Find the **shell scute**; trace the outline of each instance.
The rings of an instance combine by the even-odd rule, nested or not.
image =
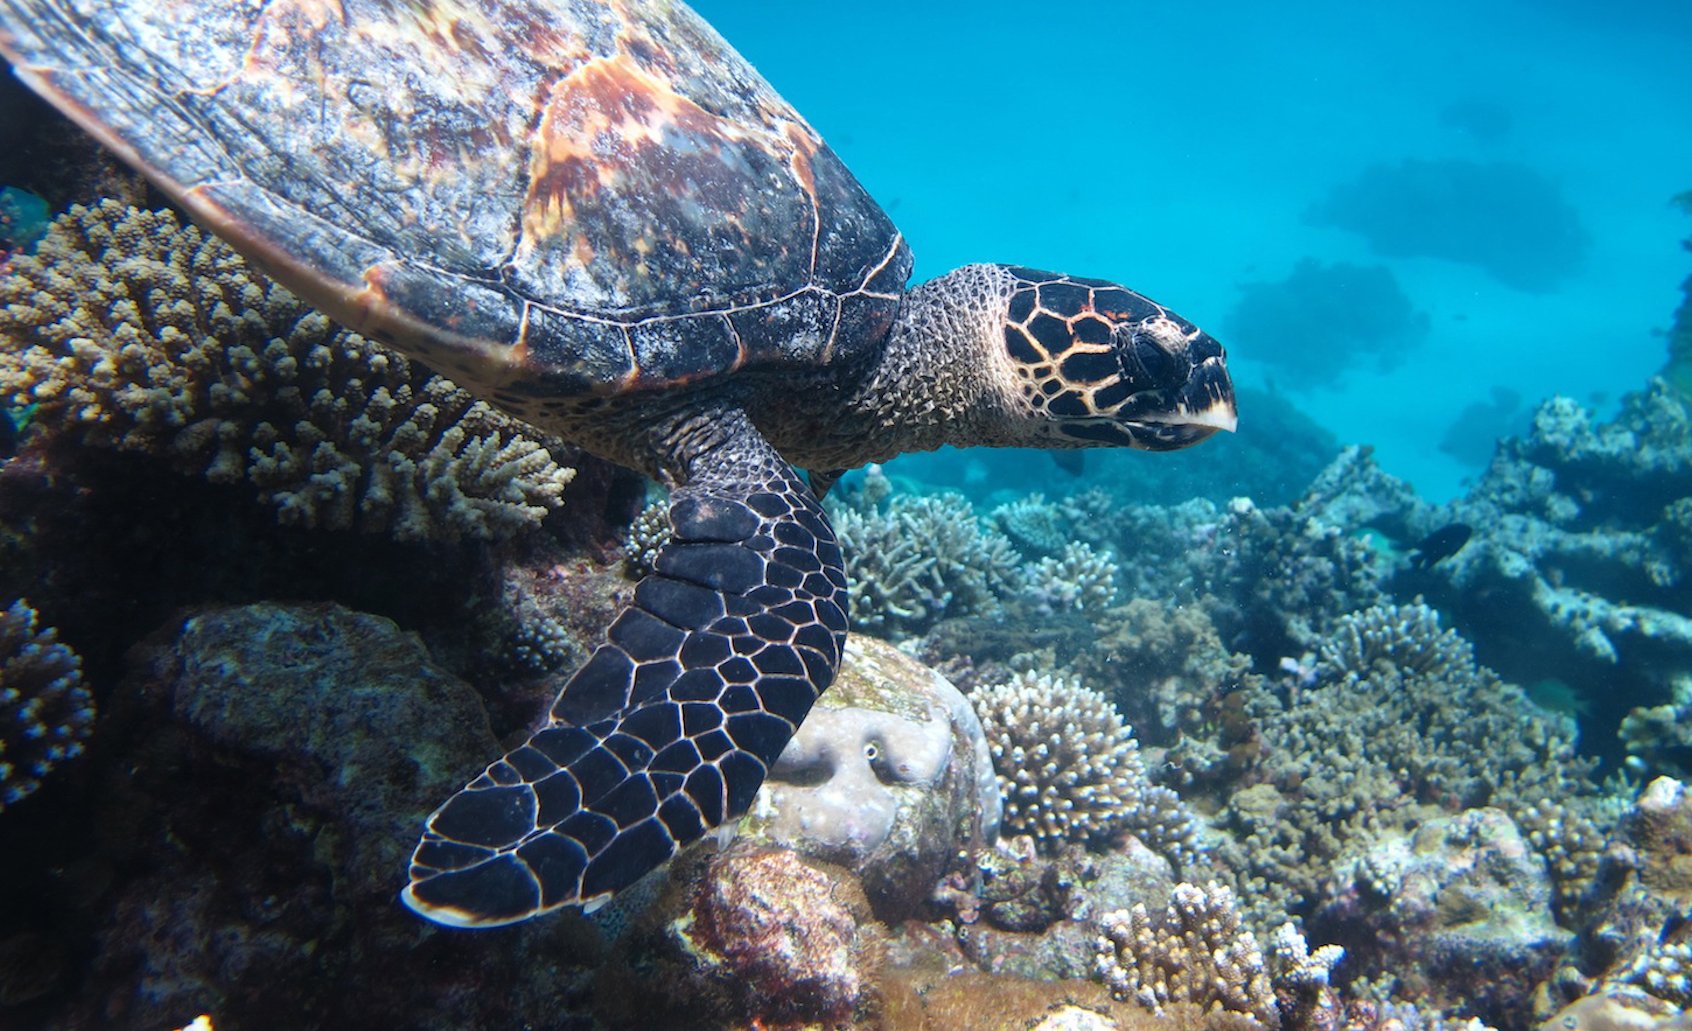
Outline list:
[[[106,143],[136,162],[195,216],[335,318],[414,354],[484,394],[499,390],[605,393],[668,387],[756,366],[810,365],[871,354],[896,311],[911,259],[891,222],[805,121],[705,23],[683,5],[647,0],[338,0],[278,0],[258,5],[205,5],[182,0],[5,0],[12,32],[0,45],[24,75]]]

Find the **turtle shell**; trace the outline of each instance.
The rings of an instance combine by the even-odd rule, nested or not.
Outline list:
[[[406,351],[497,400],[663,389],[753,367],[812,366],[862,357],[880,347],[910,270],[910,254],[891,222],[810,126],[710,27],[684,5],[636,0],[297,0],[212,4],[196,0],[0,0],[0,46],[31,85],[160,185],[197,219],[339,321]]]

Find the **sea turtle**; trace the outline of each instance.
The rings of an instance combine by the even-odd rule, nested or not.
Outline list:
[[[286,0],[221,5],[189,0],[0,0],[0,47],[25,82],[154,182],[192,216],[332,317],[429,365],[511,413],[668,485],[673,536],[591,657],[564,685],[543,727],[431,814],[412,861],[404,903],[441,924],[489,927],[607,898],[748,807],[767,770],[836,672],[847,630],[843,562],[819,499],[841,471],[906,451],[950,445],[1186,447],[1236,423],[1232,387],[1218,342],[1160,305],[1115,284],[1003,265],[971,264],[907,291],[911,259],[905,240],[814,130],[694,11],[664,0]]]

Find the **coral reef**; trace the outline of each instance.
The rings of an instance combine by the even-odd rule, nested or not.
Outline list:
[[[1363,853],[1338,864],[1324,904],[1308,923],[1314,935],[1346,946],[1348,977],[1389,978],[1396,996],[1436,1008],[1459,1009],[1497,1026],[1522,1026],[1531,1016],[1528,1000],[1572,935],[1552,920],[1552,884],[1545,865],[1504,812],[1488,807],[1428,820],[1407,833],[1381,836]]]
[[[846,559],[852,626],[896,639],[924,632],[942,618],[997,612],[1001,598],[1014,592],[1020,576],[1014,548],[1007,537],[997,531],[983,528],[969,502],[959,494],[894,495],[884,509],[841,507],[833,513],[835,530]]]
[[[1676,682],[1692,674],[1692,583],[1683,575],[1692,551],[1692,402],[1659,379],[1625,398],[1615,419],[1603,423],[1566,397],[1539,405],[1526,438],[1503,441],[1486,474],[1465,497],[1444,507],[1402,505],[1397,518],[1418,533],[1445,522],[1459,521],[1475,528],[1475,536],[1461,552],[1427,570],[1397,571],[1393,589],[1417,590],[1451,614],[1458,628],[1471,628],[1484,660],[1523,684],[1554,678],[1574,686],[1576,695],[1590,701],[1588,739],[1602,749],[1630,710],[1675,703]],[[1641,712],[1635,746],[1643,769],[1674,754],[1673,748],[1654,749],[1645,730],[1653,718]]]
[[[1692,873],[1692,793],[1679,781],[1661,776],[1650,782],[1620,820],[1604,851],[1601,866],[1586,904],[1590,912],[1579,937],[1573,942],[1555,976],[1547,984],[1540,1015],[1550,1008],[1584,1002],[1583,1010],[1597,1007],[1596,998],[1624,999],[1626,1007],[1658,1018],[1692,1010]]]
[[[1382,162],[1365,168],[1354,180],[1336,185],[1307,215],[1313,223],[1341,228],[1361,235],[1378,254],[1395,257],[1434,257],[1476,266],[1508,286],[1532,292],[1550,292],[1581,268],[1590,241],[1578,215],[1552,182],[1531,168],[1515,162],[1477,162],[1459,159],[1406,159],[1393,166]]]
[[[1320,886],[1331,865],[1387,833],[1423,821],[1435,812],[1495,804],[1514,814],[1549,803],[1598,818],[1596,791],[1589,778],[1593,763],[1576,756],[1572,724],[1547,717],[1516,688],[1475,662],[1466,643],[1440,628],[1431,611],[1419,606],[1382,606],[1337,621],[1347,630],[1328,648],[1327,674],[1312,685],[1254,680],[1245,688],[1241,711],[1262,736],[1262,781],[1230,795],[1221,819],[1242,846],[1233,860],[1246,875],[1238,887],[1251,898],[1255,915],[1267,925],[1308,909],[1324,896]]]
[[[158,455],[180,470],[219,482],[245,482],[288,523],[389,533],[402,539],[506,536],[533,525],[555,506],[571,475],[527,429],[444,380],[330,323],[240,259],[227,245],[177,221],[173,213],[131,210],[109,200],[93,208],[77,207],[55,221],[35,254],[16,257],[0,284],[0,393],[10,405],[32,405],[39,432],[83,444]]]
[[[1241,684],[1249,671],[1251,658],[1227,651],[1204,606],[1135,598],[1107,612],[1094,641],[1069,661],[1084,681],[1106,689],[1143,744],[1168,745],[1183,740],[1193,745],[1217,737],[1205,730],[1220,714],[1215,702]],[[1251,729],[1242,725],[1238,738],[1224,733],[1229,748],[1249,738]],[[1188,759],[1197,759],[1191,746],[1186,751]],[[1204,765],[1223,760],[1217,755]]]
[[[933,888],[961,854],[990,842],[997,833],[1001,803],[983,729],[968,701],[942,677],[886,643],[860,634],[850,637],[839,674],[779,757],[739,831],[745,839],[777,844],[854,871],[861,880],[878,917],[890,924],[919,915]]]
[[[1219,1010],[1250,1019],[1250,1027],[1279,1029],[1280,1017],[1264,959],[1254,935],[1242,926],[1229,888],[1212,883],[1206,889],[1184,882],[1175,887],[1165,911],[1154,919],[1144,905],[1108,913],[1101,920],[1096,958],[1097,972],[1117,999],[1133,999],[1159,1015],[1170,1003],[1195,1003],[1212,1012]]]
[[[63,849],[50,862],[75,872],[48,908],[8,883],[3,913],[82,958],[79,987],[61,999],[44,1026],[176,1027],[185,1013],[211,1011],[227,1026],[315,1026],[329,1019],[352,1024],[505,1028],[558,1006],[584,1006],[592,968],[599,960],[591,929],[572,918],[519,929],[490,951],[487,938],[442,934],[420,925],[395,903],[395,891],[423,814],[498,748],[476,693],[434,663],[417,638],[387,620],[329,605],[259,605],[192,611],[132,652],[132,673],[114,693],[101,726],[107,745],[90,756],[87,791],[42,844]],[[436,969],[428,979],[415,977],[416,962]]]
[[[1026,585],[1022,598],[1042,613],[1053,614],[1074,612],[1095,623],[1103,619],[1106,609],[1116,602],[1118,591],[1119,567],[1112,552],[1096,550],[1085,542],[1071,542],[1064,547],[1060,556],[1047,556],[1030,565],[1022,577]]]
[[[1425,341],[1429,330],[1429,316],[1416,309],[1389,268],[1380,265],[1366,266],[1343,262],[1325,263],[1306,257],[1282,281],[1243,283],[1240,297],[1224,323],[1228,338],[1258,354],[1273,366],[1275,376],[1293,387],[1333,386],[1355,367],[1370,365],[1382,370],[1393,368]]]
[[[0,812],[32,795],[55,767],[82,754],[95,717],[93,697],[82,683],[81,661],[77,653],[58,641],[54,628],[38,628],[36,611],[20,599],[0,613]]]
[[[1054,849],[1065,841],[1101,842],[1121,833],[1133,833],[1153,849],[1184,863],[1194,859],[1196,845],[1194,821],[1173,791],[1149,783],[1131,730],[1107,699],[1069,677],[1024,673],[1006,683],[978,688],[971,696],[988,739],[1004,805],[1003,828],[1006,834],[1030,834],[1042,848]]]

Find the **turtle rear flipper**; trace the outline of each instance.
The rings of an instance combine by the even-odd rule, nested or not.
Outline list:
[[[844,567],[831,529],[814,496],[740,411],[690,423],[709,427],[705,440],[692,440],[670,465],[686,481],[675,489],[669,515],[674,535],[588,662],[570,678],[551,710],[550,723],[436,810],[414,855],[403,901],[421,915],[451,926],[498,926],[573,904],[591,904],[634,882],[709,830],[746,812],[771,765],[838,668],[846,631]]]

